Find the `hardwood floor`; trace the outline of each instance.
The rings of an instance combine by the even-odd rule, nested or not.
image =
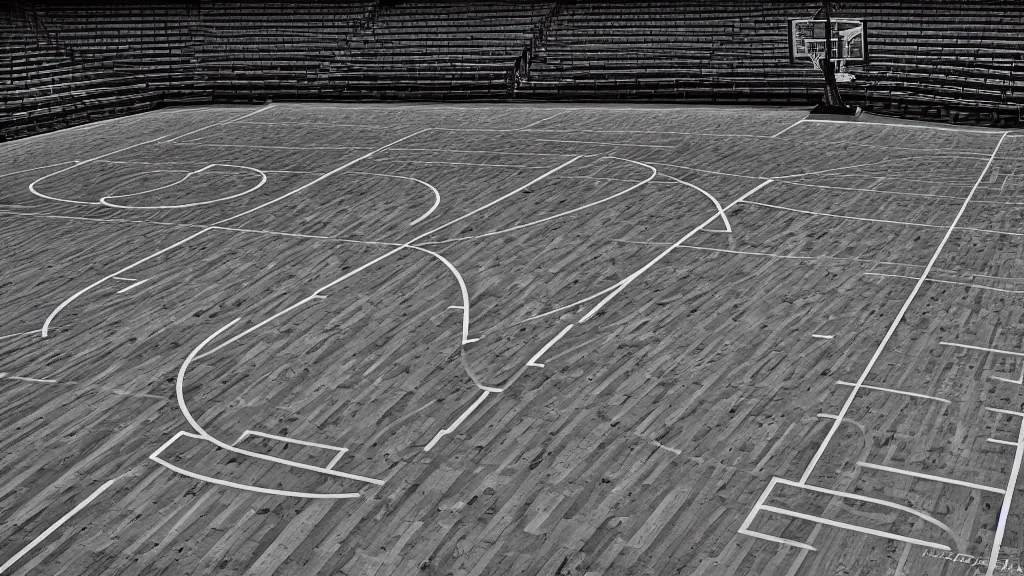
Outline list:
[[[866,119],[856,124],[804,121],[805,110],[769,108],[486,105],[274,105],[263,107],[171,109],[0,144],[0,563],[10,574],[415,574],[950,575],[1014,573],[1024,546],[1024,383],[1024,233],[1019,226],[1024,183],[1022,134]]]

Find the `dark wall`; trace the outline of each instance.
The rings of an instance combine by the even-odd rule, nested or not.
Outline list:
[[[670,1],[548,0],[462,1],[354,0],[273,2],[216,0],[68,2],[19,0],[0,16],[0,79],[0,138],[11,138],[171,103],[190,102],[256,102],[272,99],[352,100],[357,99],[655,101],[788,104],[811,105],[820,99],[821,77],[808,65],[789,62],[786,21],[811,16],[818,3],[804,0]],[[999,0],[906,0],[898,2],[844,2],[845,14],[868,20],[871,64],[852,70],[858,81],[842,87],[849,101],[876,111],[948,121],[1003,125],[1020,123],[1024,94],[1024,3]]]

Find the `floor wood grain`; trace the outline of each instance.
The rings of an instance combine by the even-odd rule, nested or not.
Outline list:
[[[799,109],[503,105],[274,105],[263,107],[172,109],[0,144],[0,561],[10,574],[664,575],[983,575],[995,547],[998,574],[1015,573],[1024,547],[1024,483],[1018,474],[1024,449],[1024,232],[1017,223],[1024,198],[1024,137],[998,131],[865,121],[849,124],[805,121]],[[98,203],[118,195],[125,209]]]

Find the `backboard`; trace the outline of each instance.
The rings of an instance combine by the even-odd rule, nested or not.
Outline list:
[[[850,19],[832,19],[832,50],[831,59],[841,65],[867,63],[868,58],[867,41],[867,29],[865,21]],[[803,61],[810,61],[818,68],[817,61],[824,55],[827,20],[794,19],[789,21],[789,34],[790,56],[793,64]]]

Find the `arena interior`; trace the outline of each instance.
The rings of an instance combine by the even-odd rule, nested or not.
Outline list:
[[[1006,0],[807,1],[803,0],[408,0],[294,1],[8,0],[0,15],[0,575],[693,576],[985,576],[1024,574],[1024,5]]]

